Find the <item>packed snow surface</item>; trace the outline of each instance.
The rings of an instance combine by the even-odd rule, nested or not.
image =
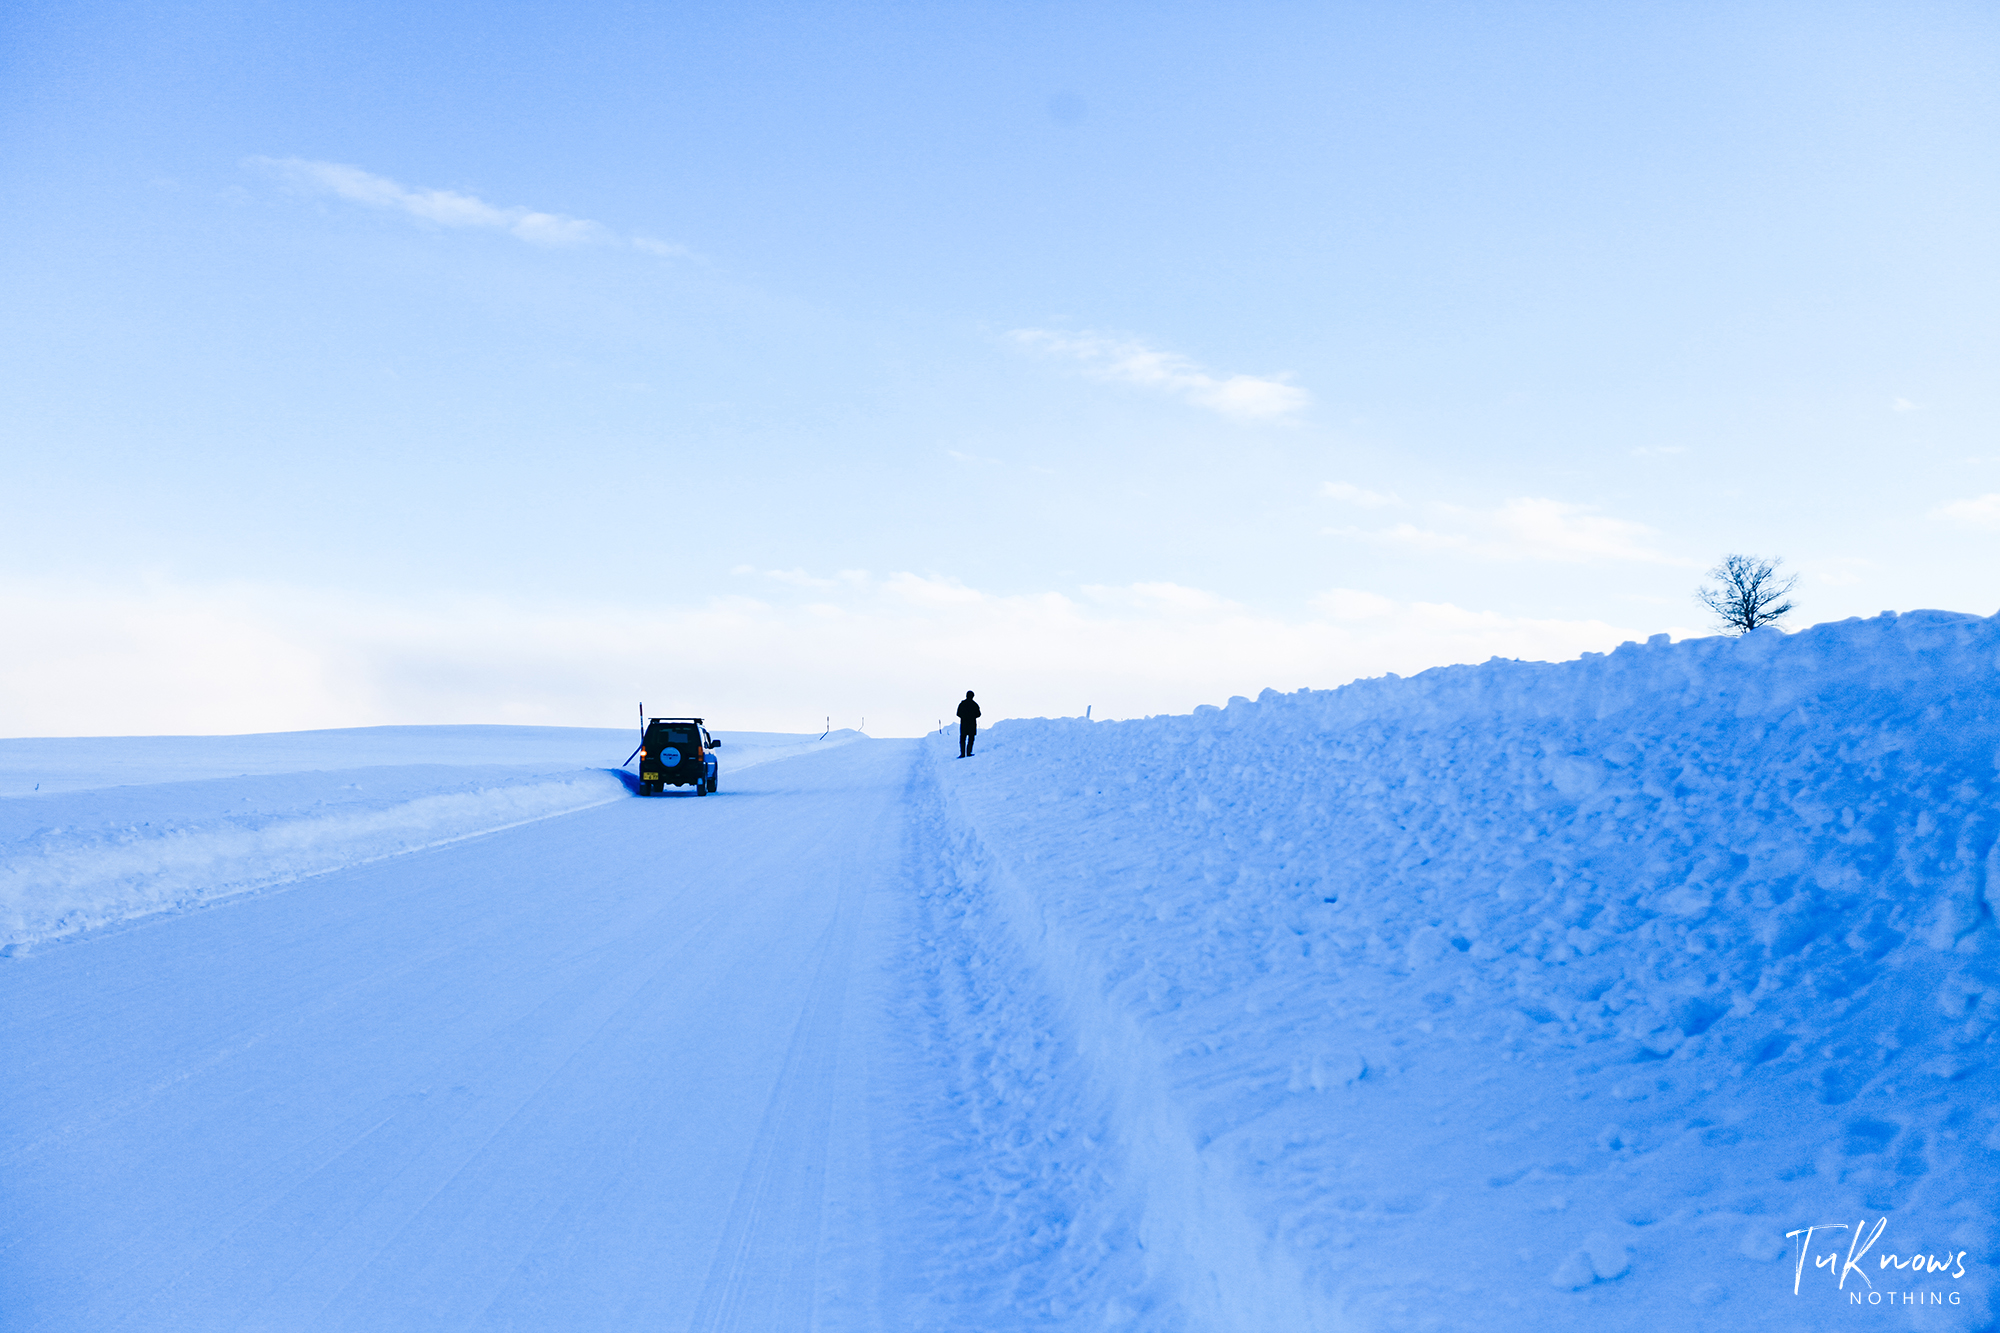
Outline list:
[[[751,766],[716,797],[631,798],[600,751],[512,750],[501,727],[466,764],[420,745],[331,764],[267,737],[269,766],[212,771],[197,739],[158,746],[147,785],[0,801],[64,814],[9,826],[7,869],[68,847],[78,902],[97,846],[105,885],[179,876],[136,929],[57,932],[0,965],[0,1041],[11,1083],[0,1109],[0,1284],[7,1328],[1492,1330],[1823,1329],[1853,1319],[1928,1330],[1993,1327],[1993,1209],[2000,1196],[2000,962],[1991,895],[2000,863],[2000,621],[1930,612],[1729,639],[1635,645],[1558,666],[1499,661],[1132,722],[1004,721],[962,762],[951,739],[852,743]],[[474,795],[493,828],[458,814],[323,841],[351,858],[277,892],[214,899],[214,877],[133,827],[136,810],[210,840],[232,884],[294,873],[291,847],[253,834]],[[367,788],[344,812],[316,813],[334,777]],[[263,814],[215,804],[265,790]]]

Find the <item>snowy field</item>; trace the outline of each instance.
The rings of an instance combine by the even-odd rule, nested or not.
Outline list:
[[[1733,640],[1657,641],[1554,666],[1497,661],[1133,722],[1005,721],[962,763],[954,742],[725,735],[719,796],[637,799],[614,772],[632,733],[522,728],[400,728],[258,737],[0,742],[1,1046],[10,1076],[0,1115],[0,1328],[23,1329],[1659,1330],[1994,1327],[1994,1209],[2000,1197],[2000,958],[1991,895],[2000,866],[2000,620],[1927,612]]]

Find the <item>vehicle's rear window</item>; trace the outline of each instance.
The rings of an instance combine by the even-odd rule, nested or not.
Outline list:
[[[693,728],[677,727],[670,727],[662,730],[660,739],[658,743],[664,746],[672,746],[686,748],[694,747],[698,744]]]

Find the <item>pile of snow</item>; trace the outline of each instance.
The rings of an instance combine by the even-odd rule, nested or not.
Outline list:
[[[1034,1144],[1047,1169],[1009,1188],[1047,1190],[1054,1162],[1088,1160],[1095,1184],[1048,1202],[1036,1284],[1081,1327],[1171,1305],[1222,1327],[1820,1328],[1853,1302],[1896,1305],[1906,1327],[1981,1328],[1993,1321],[1993,1200],[2000,1197],[2000,960],[1992,895],[2000,892],[2000,619],[1923,612],[1743,638],[1633,644],[1559,665],[1497,661],[1124,723],[1004,721],[961,763],[946,737],[928,742],[956,837],[954,883],[929,903],[931,939],[949,951],[957,921],[968,986],[1024,994],[1008,967],[1029,968],[1054,1002],[1039,1034],[1017,1034],[987,1074],[1017,1090],[984,1110],[994,1143]],[[1113,1273],[1113,1250],[1144,1262]]]
[[[630,791],[615,767],[636,744],[635,732],[576,728],[464,726],[375,728],[226,737],[139,737],[0,740],[0,781],[12,799],[0,798],[0,948],[16,953],[33,944],[167,910],[189,907],[387,857],[435,847],[625,798]],[[852,741],[860,734],[844,730],[823,738],[781,733],[719,733],[722,774]]]

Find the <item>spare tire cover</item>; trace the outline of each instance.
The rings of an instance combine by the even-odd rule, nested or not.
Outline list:
[[[659,761],[663,767],[677,767],[681,762],[681,756],[679,750],[670,746],[662,749],[658,757]]]

